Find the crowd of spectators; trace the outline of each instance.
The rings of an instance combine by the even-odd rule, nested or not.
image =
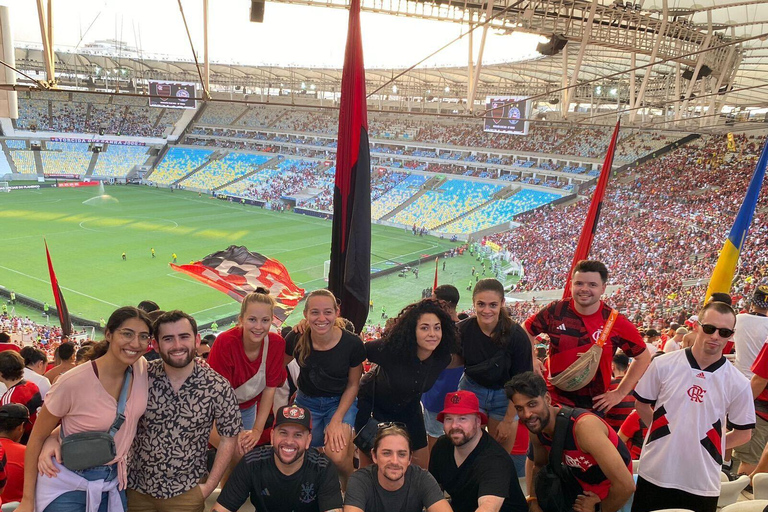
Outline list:
[[[682,310],[692,311],[700,301],[718,255],[742,202],[762,144],[762,138],[737,136],[738,153],[728,153],[724,136],[706,136],[610,180],[590,256],[605,261],[611,271],[610,283],[620,287],[611,296],[611,303],[630,314],[651,312],[657,318]],[[518,217],[521,227],[486,238],[511,252],[524,265],[525,275],[513,291],[522,292],[562,288],[590,202],[585,200],[562,208],[543,208]],[[768,276],[768,254],[764,250],[768,234],[768,218],[762,209],[766,204],[766,193],[764,189],[742,255],[736,288],[737,294],[750,289],[750,284]],[[512,306],[521,319],[541,305],[527,302]]]
[[[100,133],[146,137],[160,137],[181,118],[184,110],[149,107],[147,98],[98,95],[64,91],[27,91],[18,93],[19,117],[16,121],[16,129],[73,133]]]

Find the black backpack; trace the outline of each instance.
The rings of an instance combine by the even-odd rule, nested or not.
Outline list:
[[[580,485],[567,467],[562,462],[565,439],[569,422],[573,412],[572,408],[563,406],[557,415],[552,445],[549,456],[548,464],[539,470],[536,477],[535,487],[538,504],[544,512],[571,512],[576,499],[583,491]]]

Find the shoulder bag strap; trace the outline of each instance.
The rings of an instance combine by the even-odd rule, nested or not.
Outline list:
[[[122,387],[117,406],[117,413],[116,418],[109,430],[109,433],[113,438],[124,422],[125,418],[124,413],[126,405],[128,392],[131,384],[133,371],[131,365],[126,369],[124,382]]]
[[[571,407],[562,406],[561,411],[557,414],[554,435],[548,463],[555,474],[562,479],[566,476],[562,463],[562,459],[567,431],[568,427],[573,411]]]
[[[611,332],[619,313],[616,309],[612,309],[610,314],[602,330],[597,342],[596,342],[598,346],[602,348],[610,336]]]

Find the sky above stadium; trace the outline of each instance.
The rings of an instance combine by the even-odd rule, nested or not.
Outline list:
[[[209,51],[213,62],[259,65],[342,67],[348,14],[346,10],[271,3],[267,1],[263,23],[250,23],[249,18],[250,0],[211,0],[209,21]],[[57,49],[71,51],[96,41],[112,39],[120,40],[148,55],[191,59],[192,55],[176,0],[54,0],[54,43]],[[406,67],[414,64],[467,30],[466,26],[363,12],[361,19],[366,67]],[[534,47],[542,38],[528,34],[499,35],[490,31],[482,60],[487,64],[538,57]],[[0,0],[1,4],[10,5],[15,45],[42,45],[35,0]],[[203,53],[202,0],[183,0],[184,10],[198,56]],[[468,59],[468,38],[466,37],[423,64],[427,66],[466,66]],[[479,45],[481,31],[475,30],[475,53]]]

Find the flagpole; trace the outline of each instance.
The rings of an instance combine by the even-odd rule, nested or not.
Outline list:
[[[433,288],[433,292],[438,286],[438,268],[439,256],[435,258],[435,270]]]
[[[571,266],[566,277],[566,282],[563,293],[563,299],[571,298],[571,278],[573,270],[578,262],[588,258],[601,212],[602,204],[608,180],[612,171],[612,166],[620,128],[620,118],[616,124],[610,143],[605,156],[602,168],[597,184],[578,243]]]
[[[740,254],[747,236],[754,214],[762,186],[768,160],[768,141],[763,148],[743,201],[730,232],[719,255],[705,294],[705,303],[713,293],[718,292],[730,293]]]

